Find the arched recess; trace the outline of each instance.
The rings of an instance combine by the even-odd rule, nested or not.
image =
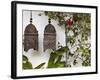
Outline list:
[[[44,51],[47,49],[57,50],[56,49],[56,31],[53,25],[52,25],[50,20],[49,19],[49,23],[45,28],[44,33],[44,37],[43,41]]]

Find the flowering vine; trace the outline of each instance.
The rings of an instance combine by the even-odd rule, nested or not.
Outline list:
[[[64,26],[65,27],[66,43],[66,47],[70,50],[66,52],[66,61],[67,65],[65,66],[69,67],[73,66],[77,66],[77,64],[80,64],[82,66],[90,66],[91,64],[91,52],[90,48],[91,46],[90,42],[91,38],[90,33],[90,28],[91,20],[90,22],[91,17],[90,19],[91,15],[88,13],[71,13],[67,12],[69,13],[59,12],[51,12],[45,11],[44,14],[50,18],[56,21],[58,21],[58,25],[62,27]]]

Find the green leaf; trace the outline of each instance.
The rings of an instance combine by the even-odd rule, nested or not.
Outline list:
[[[90,66],[90,64],[91,63],[87,62],[87,60],[84,60],[82,64],[82,66]]]
[[[54,64],[57,65],[58,68],[62,68],[67,66],[65,66],[66,62],[64,61]]]
[[[68,47],[64,46],[66,47],[62,47],[57,50],[53,52],[51,52],[50,57],[48,62],[48,66],[46,67],[51,68],[63,67],[62,66],[64,67],[65,66],[65,62],[63,62],[61,61],[63,54],[64,53],[68,51]]]
[[[57,54],[53,52],[50,54],[50,57],[48,63],[48,68],[50,68],[54,67],[54,62],[57,56]]]
[[[23,66],[22,64],[23,68],[24,69],[33,69],[32,65],[28,60],[28,59],[24,54],[23,56],[23,64],[22,62]]]
[[[85,56],[83,57],[88,56],[89,56],[91,52],[92,51],[87,48],[84,48],[82,51],[82,56]]]
[[[23,57],[23,61],[28,61],[28,59],[24,54]]]
[[[23,69],[33,69],[32,64],[29,62],[25,62],[27,63],[23,63]]]
[[[62,55],[58,56],[58,57],[55,63],[55,64],[60,63],[61,59],[62,59]]]
[[[46,63],[41,63],[41,64],[34,68],[34,69],[38,69],[42,68],[45,64]]]
[[[72,46],[75,42],[75,38],[73,37],[68,37],[67,40]]]
[[[64,46],[66,47],[62,47],[54,52],[58,53],[57,54],[57,55],[61,55],[69,50],[68,47]]]

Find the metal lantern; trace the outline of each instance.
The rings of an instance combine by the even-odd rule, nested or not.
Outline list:
[[[35,50],[38,50],[38,32],[36,28],[32,23],[32,11],[31,11],[30,24],[27,25],[24,32],[24,51],[27,51],[32,48]]]
[[[44,34],[44,40],[43,44],[44,48],[44,52],[47,48],[48,49],[56,50],[56,31],[54,27],[51,23],[51,20],[49,18],[49,24],[45,27]]]

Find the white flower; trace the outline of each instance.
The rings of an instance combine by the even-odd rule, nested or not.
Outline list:
[[[74,36],[74,33],[71,29],[67,34],[67,36],[72,36],[70,37]]]
[[[66,22],[69,18],[70,19],[69,15],[68,17],[64,17],[64,19]]]

